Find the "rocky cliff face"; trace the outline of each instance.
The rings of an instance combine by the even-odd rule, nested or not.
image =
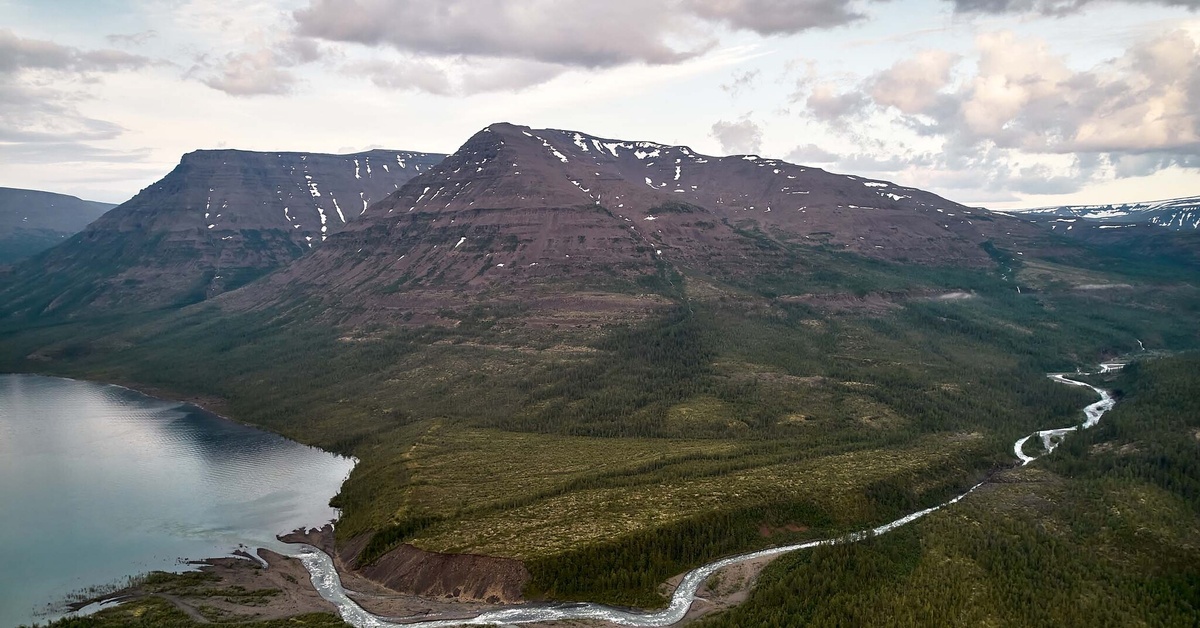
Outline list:
[[[157,308],[199,301],[244,284],[299,257],[363,215],[369,205],[380,200],[440,161],[443,155],[380,150],[348,155],[213,150],[188,153],[171,173],[110,212],[65,243],[12,271],[12,281],[0,293],[15,299],[8,310],[35,316],[56,313]],[[37,276],[37,286],[25,283],[26,279]]]
[[[80,199],[76,197],[48,192],[0,187],[0,265],[12,263],[56,245],[83,229],[115,205]]]

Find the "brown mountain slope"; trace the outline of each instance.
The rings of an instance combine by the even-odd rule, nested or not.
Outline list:
[[[981,243],[1004,240],[1007,247],[1029,247],[1046,238],[1041,230],[1009,217],[963,206],[919,190],[751,156],[707,157],[683,147],[602,139],[571,131],[541,130],[496,123],[473,136],[458,151],[378,205],[320,249],[254,287],[225,299],[233,308],[253,308],[301,294],[322,300],[353,321],[401,318],[426,322],[435,309],[508,299],[536,309],[612,310],[627,314],[661,302],[637,287],[670,283],[669,267],[726,280],[737,280],[768,272],[786,272],[806,262],[793,251],[795,244],[895,261],[985,267],[994,263]]]
[[[202,300],[238,286],[292,261],[360,216],[371,202],[378,201],[441,160],[443,155],[379,150],[343,155],[212,150],[188,153],[170,174],[111,211],[65,243],[13,269],[10,281],[0,288],[0,295],[10,299],[8,312],[33,316],[157,308]]]

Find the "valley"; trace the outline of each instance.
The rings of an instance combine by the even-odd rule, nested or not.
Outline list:
[[[778,591],[837,560],[847,571],[919,561],[949,517],[987,517],[1048,487],[1028,485],[1063,452],[1018,470],[1013,462],[1013,442],[1041,428],[1072,425],[1095,394],[1045,378],[1120,356],[1173,355],[1200,345],[1197,265],[1173,254],[1150,255],[1063,236],[1030,220],[961,205],[913,188],[745,155],[715,158],[681,147],[494,123],[309,248],[273,226],[278,242],[228,255],[249,260],[244,283],[214,284],[215,259],[160,267],[143,282],[140,257],[83,271],[91,250],[153,251],[175,241],[152,230],[119,227],[159,213],[153,193],[198,200],[192,181],[178,171],[41,259],[53,281],[33,281],[17,266],[1,287],[0,369],[136,384],[170,396],[211,398],[223,415],[359,460],[333,505],[341,510],[331,549],[344,568],[402,590],[416,583],[439,583],[416,593],[466,603],[484,602],[467,591],[518,590],[514,601],[583,601],[656,610],[670,604],[663,582],[723,557],[848,535],[936,506],[991,478],[972,497],[887,536],[772,562],[742,606],[704,621],[732,625],[772,625],[754,613],[789,608],[779,626],[813,610],[778,603]],[[483,583],[442,582],[437,561],[410,560],[423,553],[489,557],[514,567]],[[160,286],[192,286],[197,276],[207,283],[184,298]],[[245,248],[253,226],[240,224],[232,241]],[[52,260],[80,270],[50,274]],[[1184,540],[1195,518],[1178,519]],[[828,604],[858,604],[833,595]],[[986,617],[1007,617],[998,605]]]

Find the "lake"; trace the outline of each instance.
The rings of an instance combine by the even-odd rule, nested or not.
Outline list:
[[[183,571],[187,560],[228,555],[240,546],[282,548],[274,536],[302,526],[319,527],[338,516],[328,504],[352,468],[354,461],[229,421],[194,406],[157,399],[116,386],[31,375],[0,375],[0,574],[0,627],[49,620],[61,614],[65,596],[88,587],[110,584],[152,570]]]

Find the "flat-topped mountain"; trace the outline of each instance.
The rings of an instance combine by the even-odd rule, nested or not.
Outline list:
[[[110,212],[73,238],[12,271],[13,280],[1,293],[10,301],[10,311],[36,315],[90,307],[104,309],[145,309],[198,301],[236,287],[290,262],[361,216],[371,203],[382,199],[441,160],[443,155],[381,149],[346,155],[213,150],[189,152],[169,174]]]
[[[995,263],[984,243],[1017,250],[1047,240],[1043,230],[1018,219],[961,205],[918,189],[752,156],[710,157],[681,146],[605,139],[571,131],[533,129],[500,123],[481,130],[445,161],[414,179],[316,251],[246,294],[229,296],[237,303],[256,304],[295,289],[357,311],[412,312],[427,304],[463,303],[463,295],[541,294],[548,299],[561,298],[564,284],[576,295],[619,285],[643,285],[666,280],[666,269],[686,270],[726,280],[745,280],[763,272],[790,272],[806,264],[792,249],[802,245],[897,262],[985,267]]]
[[[83,229],[90,223],[115,206],[114,204],[83,200],[73,196],[42,191],[0,187],[0,264],[11,263],[54,246]]]

